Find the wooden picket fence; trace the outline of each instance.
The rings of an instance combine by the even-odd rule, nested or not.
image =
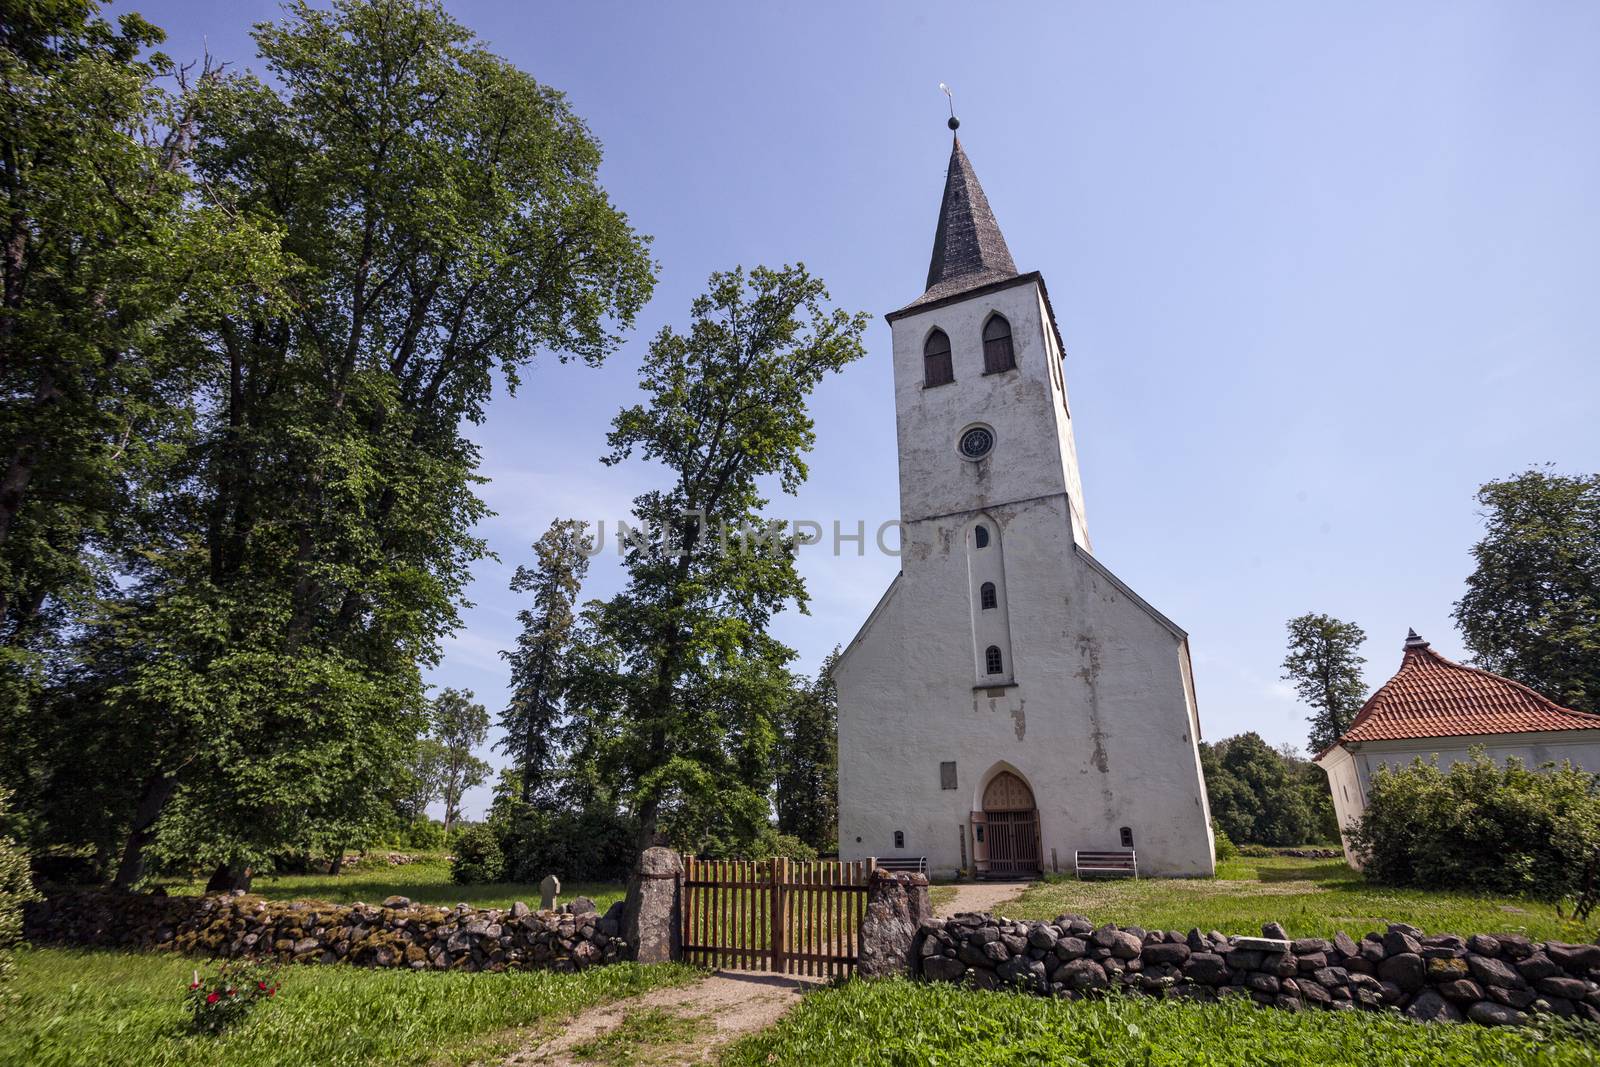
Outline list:
[[[681,899],[684,958],[688,962],[714,968],[742,969],[832,978],[853,973],[858,961],[860,924],[865,911],[868,879],[876,861],[700,860],[685,855]]]

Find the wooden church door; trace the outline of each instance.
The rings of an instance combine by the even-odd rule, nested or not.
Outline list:
[[[987,836],[987,873],[992,876],[1017,876],[1038,874],[1041,868],[1041,851],[1038,815],[1032,791],[1017,775],[1005,770],[995,777],[984,790],[982,820]]]

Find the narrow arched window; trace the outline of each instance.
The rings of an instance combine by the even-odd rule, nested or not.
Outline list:
[[[991,582],[986,582],[981,585],[980,592],[980,606],[985,610],[997,608],[997,593],[995,584]]]
[[[989,646],[986,651],[985,658],[986,674],[1003,674],[1003,660],[1001,651],[998,646]]]
[[[932,387],[950,383],[954,381],[950,342],[946,334],[941,330],[936,329],[928,337],[924,346],[925,387]]]
[[[974,535],[976,547],[981,549],[987,547],[989,543],[989,533],[987,527],[980,524],[975,528]]]
[[[1125,826],[1120,828],[1120,840],[1122,848],[1133,848],[1133,834],[1130,827]]]
[[[983,330],[985,373],[996,373],[1016,368],[1011,330],[1008,322],[1002,315],[996,314],[989,318]]]

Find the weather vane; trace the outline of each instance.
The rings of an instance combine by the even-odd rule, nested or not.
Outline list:
[[[958,129],[960,124],[959,120],[955,115],[953,101],[953,92],[949,86],[943,82],[939,82],[939,90],[946,96],[949,102],[950,112],[950,116],[947,122],[948,127],[953,131]]]

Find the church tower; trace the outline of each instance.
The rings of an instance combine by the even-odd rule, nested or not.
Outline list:
[[[1142,874],[1210,874],[1212,866],[1209,814],[1198,758],[1198,729],[1186,634],[1119,581],[1092,554],[1064,374],[1064,349],[1044,281],[1039,272],[1020,273],[959,138],[952,147],[924,293],[890,315],[902,526],[902,570],[838,664],[841,857],[925,857],[934,871],[1009,877],[1071,868],[1074,852],[1134,848]]]

